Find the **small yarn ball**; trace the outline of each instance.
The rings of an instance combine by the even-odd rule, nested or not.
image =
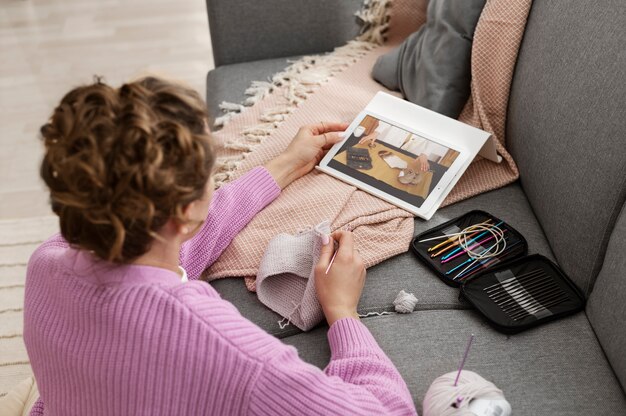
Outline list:
[[[409,313],[413,312],[418,300],[412,293],[408,293],[403,290],[401,290],[398,294],[396,298],[393,302],[395,307],[395,311],[399,313]]]
[[[470,401],[477,398],[505,399],[502,391],[496,387],[493,383],[485,379],[476,373],[471,371],[463,370],[459,378],[457,386],[453,386],[458,372],[456,371],[445,374],[434,380],[426,393],[423,403],[423,416],[476,416],[469,409]]]

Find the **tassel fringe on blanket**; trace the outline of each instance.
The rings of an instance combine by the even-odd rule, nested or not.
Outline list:
[[[234,172],[246,156],[268,136],[318,87],[324,84],[334,75],[342,71],[374,48],[384,43],[384,35],[388,28],[389,22],[388,12],[391,0],[366,0],[362,9],[356,15],[362,23],[360,35],[355,39],[327,54],[310,56],[306,56],[294,61],[283,71],[276,74],[268,81],[253,81],[244,94],[248,97],[242,104],[222,102],[219,107],[225,113],[214,121],[215,127],[223,127],[235,116],[273,92],[277,88],[283,88],[287,104],[271,108],[261,115],[258,124],[242,131],[240,136],[223,144],[225,149],[238,151],[237,155],[218,158],[216,165],[215,183],[216,188],[231,180]]]

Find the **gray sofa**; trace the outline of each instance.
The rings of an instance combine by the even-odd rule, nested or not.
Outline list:
[[[419,411],[427,387],[438,376],[456,369],[469,333],[477,335],[466,367],[495,382],[504,392],[517,415],[626,415],[626,220],[626,46],[626,36],[623,28],[626,6],[623,0],[596,2],[577,0],[534,0],[514,75],[507,118],[507,145],[519,166],[521,179],[514,184],[439,210],[430,221],[415,220],[416,234],[472,209],[483,209],[513,224],[528,240],[530,253],[540,253],[557,262],[588,297],[585,312],[509,337],[493,330],[480,315],[458,299],[458,290],[445,285],[410,253],[405,253],[369,269],[359,312],[392,311],[392,301],[400,288],[415,293],[419,300],[416,312],[408,315],[389,315],[362,319],[405,378]],[[207,102],[216,115],[219,101],[243,101],[243,92],[251,80],[262,80],[286,66],[288,60],[301,55],[327,51],[353,37],[359,28],[353,13],[359,9],[362,0],[266,0],[258,3],[241,0],[207,0],[216,68],[207,76]],[[322,368],[329,359],[325,325],[303,334],[293,326],[280,330],[276,322],[281,318],[261,304],[253,293],[247,292],[241,279],[222,279],[211,284],[246,317],[285,342],[296,346],[302,359]]]

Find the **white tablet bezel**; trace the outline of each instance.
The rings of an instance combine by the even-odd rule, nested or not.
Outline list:
[[[316,168],[336,178],[353,185],[384,200],[400,207],[415,215],[428,219],[443,200],[441,196],[459,173],[467,167],[473,158],[469,150],[458,144],[440,137],[436,137],[400,123],[371,110],[365,109],[357,116],[346,130],[344,139],[331,148]],[[416,206],[376,188],[353,177],[336,170],[328,165],[361,122],[367,115],[371,116],[391,125],[397,127],[458,152],[458,156],[420,207]]]

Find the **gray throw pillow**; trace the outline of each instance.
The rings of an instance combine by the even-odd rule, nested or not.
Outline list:
[[[397,48],[379,58],[372,71],[373,78],[388,88],[394,90],[400,90],[407,100],[452,118],[457,118],[470,95],[471,69],[471,49],[474,30],[486,0],[430,0],[427,11],[427,21],[424,26],[410,36]]]

